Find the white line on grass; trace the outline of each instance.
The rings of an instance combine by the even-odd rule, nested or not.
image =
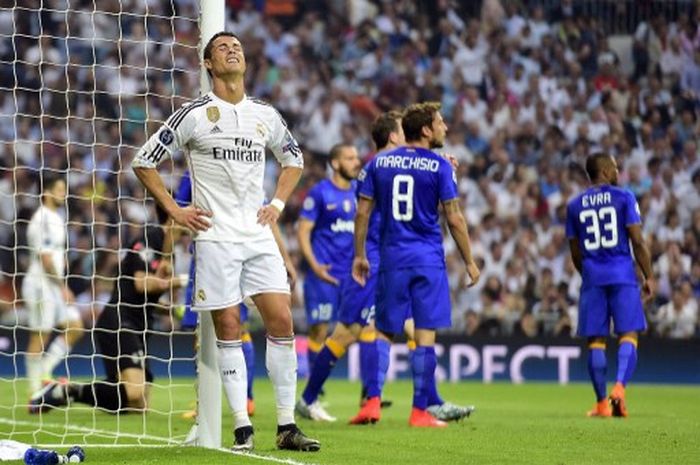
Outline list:
[[[51,429],[64,429],[68,431],[72,431],[88,433],[93,433],[99,435],[106,435],[110,437],[122,437],[132,439],[139,439],[160,442],[176,445],[180,442],[171,439],[148,435],[147,434],[117,433],[110,431],[91,428],[66,424],[61,424],[41,422],[34,422],[19,420],[15,420],[0,418],[0,424],[4,424],[22,426],[26,426],[43,427]]]
[[[290,459],[284,459],[247,452],[239,452],[224,448],[209,449],[211,450],[246,457],[272,462],[290,465],[315,465],[317,464],[306,462],[300,462]],[[87,444],[81,446],[88,449],[95,448],[115,449],[131,447],[146,448],[155,448],[160,449],[178,447],[196,447],[180,445],[176,446],[157,444],[124,444],[120,445],[114,444]],[[67,446],[69,444],[40,444],[39,447],[50,449],[59,449]]]
[[[116,433],[109,431],[65,424],[45,423],[41,423],[18,420],[13,420],[0,418],[0,424],[5,424],[21,426],[41,426],[46,428],[71,430],[81,432],[92,433],[98,435],[104,435],[134,439],[140,439],[168,443],[166,444],[85,444],[85,448],[122,448],[126,447],[157,448],[186,447],[171,439],[147,435],[140,435],[129,433]],[[300,462],[290,459],[284,459],[247,452],[239,452],[224,448],[216,448],[217,451],[240,456],[248,457],[264,461],[292,465],[314,465],[316,464],[305,462]],[[68,444],[42,444],[39,446],[53,449],[56,448],[64,447]]]

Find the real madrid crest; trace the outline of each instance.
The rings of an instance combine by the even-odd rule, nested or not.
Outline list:
[[[201,302],[205,301],[206,299],[206,295],[204,290],[203,289],[199,289],[197,293],[197,300]]]
[[[256,131],[258,135],[262,138],[265,138],[266,133],[264,125],[260,123],[258,123],[256,127]]]
[[[206,111],[207,117],[210,122],[215,123],[220,119],[220,112],[217,106],[211,106],[206,109]]]

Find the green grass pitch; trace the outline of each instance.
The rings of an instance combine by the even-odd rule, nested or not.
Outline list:
[[[444,398],[460,403],[474,403],[478,408],[472,418],[442,430],[415,430],[407,426],[412,390],[410,382],[388,383],[385,397],[394,401],[394,406],[383,411],[382,422],[373,426],[349,426],[346,422],[358,410],[359,384],[335,380],[328,382],[325,399],[330,412],[340,419],[333,424],[298,421],[304,432],[322,441],[322,450],[317,453],[278,452],[274,448],[275,409],[271,386],[266,380],[256,380],[256,414],[253,419],[256,430],[256,456],[248,457],[218,451],[169,445],[162,439],[170,436],[185,437],[192,422],[179,416],[193,402],[192,380],[178,379],[176,387],[166,389],[162,384],[155,387],[151,404],[157,413],[115,416],[80,408],[61,409],[39,416],[29,416],[23,407],[6,407],[25,390],[19,383],[0,381],[0,438],[39,444],[84,444],[88,464],[252,464],[276,463],[305,464],[528,464],[635,464],[700,463],[700,389],[696,387],[633,385],[628,389],[629,419],[587,419],[584,414],[593,404],[592,389],[587,385],[528,384],[524,385],[467,383],[457,384],[442,383],[439,388]],[[139,441],[161,447],[104,448],[96,444],[115,444],[115,439],[107,437],[117,430],[127,434],[116,443],[126,445]],[[230,413],[224,410],[224,448],[232,443]]]

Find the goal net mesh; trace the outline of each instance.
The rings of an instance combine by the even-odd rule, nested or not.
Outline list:
[[[40,444],[108,443],[113,444],[165,444],[183,442],[193,421],[182,417],[195,406],[195,354],[192,334],[181,331],[167,310],[173,308],[167,301],[150,331],[145,356],[156,378],[150,385],[149,414],[111,415],[81,403],[35,415],[27,413],[30,390],[24,363],[30,331],[28,307],[21,294],[31,257],[27,239],[28,221],[40,205],[43,190],[42,177],[49,172],[65,178],[68,196],[58,211],[66,220],[65,272],[84,326],[82,337],[68,355],[53,371],[52,377],[89,383],[106,377],[92,327],[111,295],[120,271],[120,262],[132,242],[143,235],[146,224],[157,225],[153,202],[148,199],[129,166],[134,153],[176,108],[199,93],[199,13],[196,0],[0,0],[0,231],[0,437]],[[175,188],[186,166],[182,157],[177,155],[160,170],[169,188]],[[176,273],[186,273],[189,263],[187,237],[176,246]],[[64,337],[66,331],[54,330],[44,346],[45,352],[54,339]],[[173,304],[183,302],[181,293],[169,297]]]

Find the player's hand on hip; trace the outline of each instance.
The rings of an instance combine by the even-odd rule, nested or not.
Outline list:
[[[290,287],[290,290],[293,290],[295,286],[298,276],[297,278],[297,273],[296,269],[294,265],[291,261],[287,260],[285,262],[285,266]]]
[[[656,289],[655,282],[653,278],[648,278],[643,280],[642,287],[642,296],[644,301],[646,302],[650,300],[654,297]]]
[[[183,208],[179,208],[172,216],[174,221],[178,224],[196,232],[205,231],[210,228],[211,224],[209,218],[213,217],[213,213],[191,205]]]
[[[359,284],[364,287],[366,284],[367,277],[369,276],[370,270],[370,265],[368,260],[364,257],[355,257],[352,267],[352,276],[355,281]]]
[[[268,204],[263,206],[258,210],[257,217],[258,217],[257,222],[264,226],[273,224],[277,222],[280,216],[281,212],[277,208],[273,206]]]
[[[339,285],[339,280],[332,276],[329,272],[331,265],[325,264],[319,264],[313,268],[314,273],[322,280],[325,282],[335,285]]]
[[[471,287],[477,284],[480,278],[480,271],[478,267],[474,261],[470,261],[472,262],[467,263],[466,268],[467,273],[470,279],[471,280],[467,283],[467,287]]]

